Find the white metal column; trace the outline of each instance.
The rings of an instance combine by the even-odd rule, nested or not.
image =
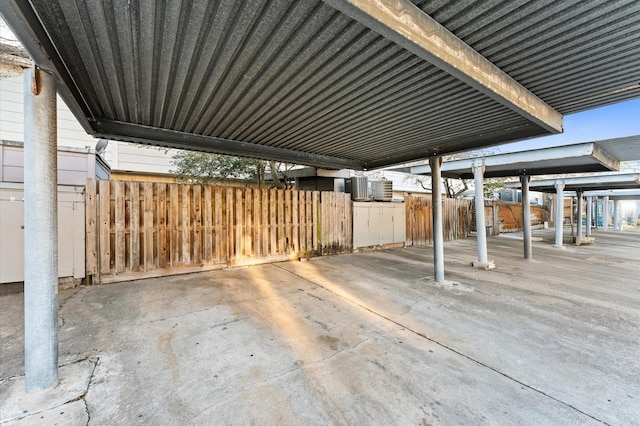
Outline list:
[[[577,197],[578,198],[577,205],[577,212],[576,235],[576,245],[581,245],[582,241],[583,232],[582,223],[584,203],[583,200],[583,194],[581,190],[577,190]]]
[[[619,225],[620,220],[619,216],[620,210],[619,201],[614,199],[613,204],[614,202],[613,223],[613,227],[614,231],[618,231],[621,230],[620,223]]]
[[[488,261],[487,243],[486,236],[486,223],[484,205],[484,195],[483,176],[485,168],[483,160],[479,159],[473,162],[472,170],[474,175],[475,207],[477,242],[477,251],[478,257],[476,262],[473,262],[473,266],[481,268],[490,269],[496,267]]]
[[[25,70],[24,75],[24,219],[25,226],[24,251],[25,260],[24,291],[25,358],[25,387],[27,392],[44,390],[55,385],[58,377],[58,264],[57,223],[57,132],[56,109],[56,80],[51,74],[36,68]]]
[[[530,177],[522,175],[520,178],[522,194],[522,208],[523,230],[524,259],[528,260],[532,260],[532,236],[531,219],[530,200],[529,185]]]
[[[603,231],[607,231],[609,227],[609,198],[608,196],[605,196],[603,200]]]
[[[591,226],[593,218],[593,197],[588,196],[590,197],[587,197],[587,202],[586,207],[587,205],[586,216],[586,236],[590,236],[591,234]]]
[[[429,161],[431,170],[432,188],[433,230],[434,269],[434,277],[436,282],[441,282],[445,281],[444,276],[444,252],[443,247],[444,243],[442,209],[442,194],[441,163],[441,156],[430,157]]]
[[[555,185],[556,191],[556,204],[555,227],[555,242],[554,246],[559,248],[563,248],[563,233],[564,211],[564,196],[563,192],[564,186],[564,181],[556,181]]]

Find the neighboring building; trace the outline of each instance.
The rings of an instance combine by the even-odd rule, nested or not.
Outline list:
[[[0,140],[9,143],[20,143],[24,142],[23,97],[24,84],[23,77],[23,69],[32,65],[27,56],[14,47],[0,44]],[[102,155],[111,168],[111,179],[131,180],[174,181],[171,172],[171,160],[177,151],[154,147],[115,141],[110,141]],[[58,146],[63,147],[86,149],[94,149],[98,140],[87,134],[61,98],[58,96],[57,113]]]
[[[58,275],[62,284],[77,285],[79,281],[85,277],[85,188],[87,178],[102,179],[109,179],[109,168],[105,161],[90,148],[59,147],[57,160],[58,176]],[[24,168],[23,143],[0,141],[0,284],[16,282],[24,281]]]

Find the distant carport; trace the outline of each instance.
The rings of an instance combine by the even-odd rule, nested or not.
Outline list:
[[[439,182],[440,155],[562,132],[564,115],[640,96],[640,16],[636,0],[607,4],[580,2],[544,2],[534,7],[526,2],[419,1],[399,0],[252,1],[158,2],[45,0],[0,0],[0,11],[33,58],[37,68],[25,74],[25,105],[33,105],[25,116],[25,129],[33,130],[25,140],[25,211],[35,212],[25,219],[25,238],[44,253],[56,254],[55,171],[55,88],[90,135],[111,139],[283,161],[332,168],[370,169],[430,157],[434,178],[434,274],[437,281],[444,280]],[[47,257],[28,256],[26,266],[33,274],[25,280],[26,390],[48,389],[57,379],[57,266]]]
[[[484,212],[483,178],[520,176],[522,191],[524,258],[530,260],[532,256],[531,227],[529,197],[529,184],[530,176],[540,175],[614,171],[619,169],[619,162],[640,159],[640,136],[633,136],[548,148],[530,150],[494,155],[490,155],[444,162],[441,168],[442,176],[460,179],[474,179],[475,191],[478,252],[477,266],[487,268],[493,267],[493,263],[488,260],[486,245],[486,234]],[[431,174],[431,167],[425,164],[411,167],[406,170],[414,174]]]
[[[636,189],[628,189],[586,191],[583,195],[587,200],[588,209],[587,210],[587,224],[591,224],[591,209],[589,208],[591,205],[591,200],[596,200],[601,197],[604,201],[604,212],[605,217],[603,221],[603,229],[608,229],[609,200],[614,202],[614,212],[619,212],[618,204],[616,203],[623,201],[633,201],[640,202],[640,188]],[[614,230],[617,225],[617,219],[614,213]],[[590,232],[590,225],[587,225],[587,236]],[[633,225],[637,228],[637,220]]]
[[[563,233],[563,227],[560,225],[563,223],[564,209],[562,200],[564,191],[575,191],[578,199],[578,211],[576,241],[579,245],[582,238],[582,213],[583,193],[587,191],[627,189],[640,189],[640,173],[612,173],[589,176],[536,180],[529,182],[529,188],[542,192],[556,192],[557,201],[556,204],[556,227],[555,246],[562,249]],[[521,184],[513,184],[509,186],[516,188],[522,186],[524,194],[524,186]]]
[[[601,191],[603,190],[587,191],[583,193],[584,197],[608,197],[612,200],[640,200],[640,188],[638,189],[629,189],[609,190]]]

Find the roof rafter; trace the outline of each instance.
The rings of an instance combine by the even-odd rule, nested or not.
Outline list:
[[[563,129],[563,116],[476,51],[408,0],[323,0],[324,2],[385,37],[509,108],[531,121],[541,126],[552,133],[561,133]]]

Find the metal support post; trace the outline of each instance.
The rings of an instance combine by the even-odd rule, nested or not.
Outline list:
[[[429,162],[431,170],[432,188],[433,230],[434,269],[434,277],[436,282],[441,282],[445,281],[444,276],[444,252],[443,247],[444,243],[442,209],[442,194],[441,163],[441,156],[429,157]]]
[[[556,181],[555,185],[556,191],[556,204],[555,227],[555,242],[554,246],[558,248],[563,248],[563,233],[564,211],[564,196],[563,192],[564,186],[564,181]]]
[[[495,267],[488,259],[486,233],[486,223],[484,205],[484,195],[483,176],[485,167],[483,160],[475,160],[473,163],[472,169],[474,176],[475,204],[476,227],[477,241],[477,252],[478,256],[477,261],[472,263],[475,267],[490,269]]]
[[[25,383],[26,393],[48,389],[56,384],[58,377],[58,259],[57,228],[57,131],[56,108],[56,80],[52,75],[36,68],[24,71],[24,217],[24,266]]]
[[[592,219],[593,205],[593,197],[588,196],[590,197],[587,197],[586,212],[586,236],[590,236],[591,234]]]
[[[619,207],[619,201],[614,199],[613,225],[614,232],[620,230],[620,228],[619,221],[620,223],[619,212],[620,208]]]
[[[532,260],[532,236],[531,221],[530,200],[529,185],[530,177],[522,175],[520,178],[522,194],[522,209],[523,231],[524,259],[528,260]]]
[[[603,200],[603,231],[607,231],[609,227],[609,212],[610,214],[609,205],[609,197],[605,196]]]
[[[577,190],[577,213],[576,236],[576,245],[581,245],[582,241],[583,232],[582,223],[584,205],[583,198],[583,194],[581,190]]]

